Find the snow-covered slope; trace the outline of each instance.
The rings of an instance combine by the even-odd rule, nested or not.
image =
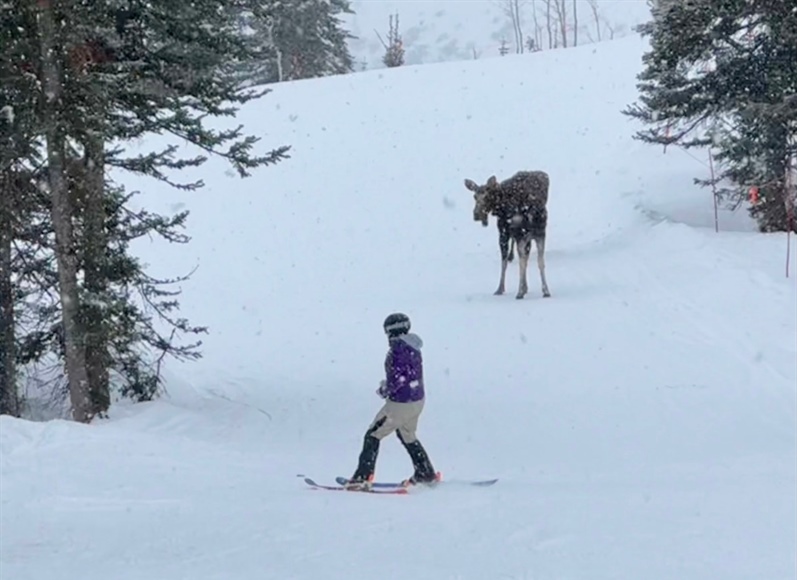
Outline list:
[[[4,417],[0,420],[0,566],[3,578],[107,580],[462,578],[794,579],[797,535],[795,416],[797,301],[794,278],[784,278],[784,236],[755,234],[744,216],[721,214],[719,235],[713,231],[711,195],[691,184],[704,168],[684,152],[646,147],[630,139],[634,126],[617,111],[635,98],[634,77],[644,45],[638,38],[528,56],[380,71],[283,85],[238,118],[272,145],[291,143],[294,157],[242,183],[214,159],[201,171],[208,187],[189,196],[141,182],[151,207],[190,206],[192,242],[188,247],[139,246],[156,274],[178,274],[200,265],[185,289],[183,313],[195,323],[211,325],[203,361],[167,367],[170,397],[150,404],[114,407],[111,419],[90,427],[58,421],[34,424]],[[295,475],[303,472],[323,481],[352,473],[364,430],[381,403],[375,394],[386,346],[380,323],[391,310],[407,311],[424,340],[428,397],[419,435],[445,478],[500,477],[492,489],[445,487],[417,495],[384,497],[309,491]],[[529,268],[530,295],[515,301],[516,264],[510,269],[507,296],[493,297],[499,271],[496,230],[472,222],[471,197],[462,180],[507,176],[520,169],[545,169],[551,177],[547,274],[553,297],[541,299],[536,268]],[[383,443],[377,477],[392,480],[410,474],[410,463],[392,437]]]
[[[392,15],[399,16],[399,30],[404,44],[406,62],[411,65],[498,57],[502,39],[506,40],[511,51],[515,50],[512,23],[505,8],[511,0],[352,0],[351,5],[354,13],[343,18],[348,30],[356,37],[349,42],[359,70],[364,62],[368,69],[381,68],[384,49],[377,32],[385,41]],[[632,27],[650,18],[650,11],[646,0],[596,0],[598,23],[588,0],[577,0],[576,15],[578,22],[578,43],[583,44],[631,34]],[[524,36],[534,36],[533,10],[535,5],[544,42],[547,47],[545,2],[522,0],[519,3],[521,26]],[[573,1],[567,0],[567,20],[570,31],[569,36],[572,45]]]

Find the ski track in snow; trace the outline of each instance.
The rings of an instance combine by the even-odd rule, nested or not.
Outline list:
[[[701,169],[688,156],[666,155],[631,140],[633,128],[617,111],[633,100],[643,42],[634,38],[577,49],[284,84],[239,117],[269,145],[288,141],[295,157],[244,182],[232,181],[216,159],[201,171],[209,187],[190,196],[125,178],[156,211],[186,203],[193,242],[187,247],[137,246],[158,276],[201,267],[184,288],[183,315],[212,329],[201,362],[166,365],[169,396],[149,404],[114,406],[110,419],[91,426],[0,418],[0,575],[17,580],[283,579],[730,579],[793,580],[797,575],[797,477],[796,473],[797,289],[783,274],[784,236],[752,234],[743,217],[722,214],[735,231],[713,232],[707,193],[690,182]],[[310,490],[298,474],[329,484],[353,471],[364,431],[381,402],[375,395],[386,347],[380,322],[392,310],[407,310],[424,342],[428,399],[418,433],[445,479],[501,478],[492,488],[451,486],[400,497]],[[506,296],[492,296],[500,275],[496,230],[473,223],[471,200],[461,181],[543,167],[552,174],[547,265],[551,299],[541,299],[535,255],[528,266],[529,296],[517,302],[517,260],[508,269]],[[377,471],[380,481],[408,476],[411,464],[395,437],[382,444]]]

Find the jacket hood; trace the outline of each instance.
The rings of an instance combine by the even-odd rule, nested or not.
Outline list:
[[[417,334],[413,333],[408,333],[403,335],[402,335],[396,339],[402,341],[408,345],[412,348],[416,350],[421,350],[423,346],[423,342],[421,338]]]

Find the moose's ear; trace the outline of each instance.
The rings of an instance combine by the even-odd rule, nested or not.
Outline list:
[[[497,184],[497,180],[495,176],[496,175],[492,175],[487,181],[487,185],[491,187],[495,187]]]
[[[466,188],[472,191],[476,192],[478,189],[478,187],[476,183],[469,179],[465,179],[464,182]]]

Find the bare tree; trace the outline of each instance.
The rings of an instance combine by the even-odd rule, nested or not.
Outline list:
[[[546,27],[548,38],[548,48],[550,49],[555,47],[555,40],[553,32],[552,9],[552,2],[555,0],[545,0],[546,14]]]
[[[606,20],[604,20],[604,24],[609,33],[609,40],[613,40],[615,36],[616,32],[618,32],[618,27]]]
[[[568,44],[567,31],[567,6],[566,4],[567,0],[553,0],[557,20],[561,37],[562,47],[567,48]]]
[[[542,29],[539,21],[537,7],[537,0],[531,0],[532,18],[534,30],[533,42],[535,51],[540,50],[542,46]],[[528,37],[526,43],[528,49],[531,50]]]
[[[523,40],[522,21],[522,14],[521,9],[526,6],[528,0],[496,0],[496,4],[509,19],[512,25],[515,41],[515,45],[516,53],[523,53],[525,48]]]
[[[600,12],[599,7],[598,0],[587,0],[595,27],[596,37],[597,42],[601,42],[604,38],[603,29],[605,28],[609,34],[609,38],[610,40],[614,38],[616,33],[621,31],[622,27],[617,27],[603,17]],[[590,41],[594,41],[588,29],[587,30],[587,35]]]
[[[275,20],[273,16],[269,16],[266,20],[266,26],[267,40],[270,46],[274,48],[275,53],[275,58],[277,69],[277,78],[278,82],[282,82],[285,78],[283,66],[283,55],[278,43],[275,42],[274,34]]]
[[[578,26],[579,28],[578,21],[577,0],[573,0],[573,46],[578,46]]]
[[[512,16],[516,37],[516,52],[520,54],[524,53],[524,47],[522,26],[521,7],[526,4],[525,0],[512,0],[513,18]]]
[[[588,0],[588,4],[592,13],[595,24],[597,37],[597,41],[601,43],[601,19],[599,13],[598,5],[597,0]]]

